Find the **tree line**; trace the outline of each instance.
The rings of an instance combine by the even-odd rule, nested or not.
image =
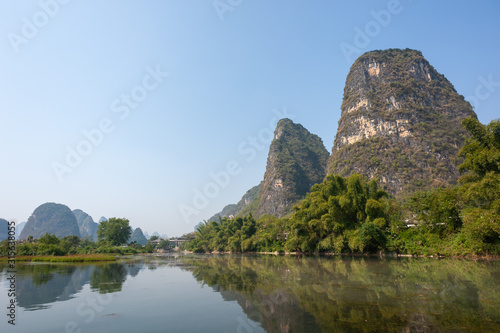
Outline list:
[[[134,241],[129,242],[132,231],[128,219],[124,218],[111,218],[100,223],[97,230],[97,241],[95,242],[89,237],[83,239],[74,235],[60,238],[52,234],[47,233],[38,239],[29,236],[26,240],[19,243],[16,247],[16,256],[53,255],[92,254],[113,253],[126,254],[151,253],[158,249],[166,249],[170,248],[170,244],[168,240],[163,240],[158,244],[152,243],[158,236],[152,236],[144,246]],[[0,256],[8,256],[9,250],[9,242],[6,240],[0,243]]]
[[[457,185],[414,193],[410,198],[403,201],[390,196],[379,189],[377,179],[368,180],[359,174],[354,174],[347,178],[336,175],[328,175],[322,183],[315,185],[289,216],[280,219],[266,214],[256,220],[253,216],[226,218],[202,223],[191,236],[191,240],[183,244],[182,248],[196,252],[228,251],[237,252],[253,251],[266,252],[285,251],[311,253],[323,252],[344,253],[361,253],[383,251],[420,255],[441,254],[445,255],[500,254],[500,120],[491,121],[488,125],[481,124],[477,119],[470,117],[461,122],[471,136],[458,154],[463,161],[458,168],[461,176]]]

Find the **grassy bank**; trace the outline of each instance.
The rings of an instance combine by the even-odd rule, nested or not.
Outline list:
[[[55,256],[20,256],[15,258],[16,262],[76,262],[95,262],[110,261],[114,261],[117,259],[113,256],[100,254],[90,254],[88,255],[77,255]],[[6,262],[10,259],[7,257],[0,257],[0,262]]]

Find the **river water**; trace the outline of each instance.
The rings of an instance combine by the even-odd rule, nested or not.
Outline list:
[[[16,297],[9,297],[8,266],[0,263],[0,332],[264,332],[500,332],[500,262],[453,259],[437,259],[413,258],[387,259],[363,257],[309,257],[258,255],[168,255],[149,257],[137,257],[112,263],[78,264],[16,263]],[[8,323],[9,302],[13,298],[15,303],[15,326]]]

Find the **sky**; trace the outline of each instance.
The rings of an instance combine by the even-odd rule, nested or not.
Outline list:
[[[19,222],[26,221],[36,207],[46,202],[62,203],[72,209],[82,209],[98,221],[101,216],[128,218],[132,227],[176,237],[193,230],[196,224],[211,217],[229,203],[236,203],[245,192],[263,179],[271,136],[278,119],[289,118],[321,137],[327,150],[331,151],[339,119],[345,79],[354,60],[363,53],[376,49],[409,48],[420,50],[433,67],[448,78],[455,87],[474,107],[480,121],[486,123],[500,116],[500,1],[402,0],[367,1],[273,0],[114,0],[102,1],[52,0],[30,1],[0,0],[0,213],[0,217]]]

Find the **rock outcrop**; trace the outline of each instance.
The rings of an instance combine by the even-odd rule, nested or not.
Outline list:
[[[419,51],[411,50],[390,49],[369,52],[359,57],[352,66],[346,80],[340,118],[334,144],[328,165],[328,172],[347,176],[355,172],[363,174],[369,178],[378,177],[385,189],[394,195],[404,195],[414,191],[455,184],[459,176],[457,165],[457,154],[467,137],[467,132],[462,128],[461,121],[468,116],[476,116],[470,104],[459,94],[448,80],[434,69]]]

